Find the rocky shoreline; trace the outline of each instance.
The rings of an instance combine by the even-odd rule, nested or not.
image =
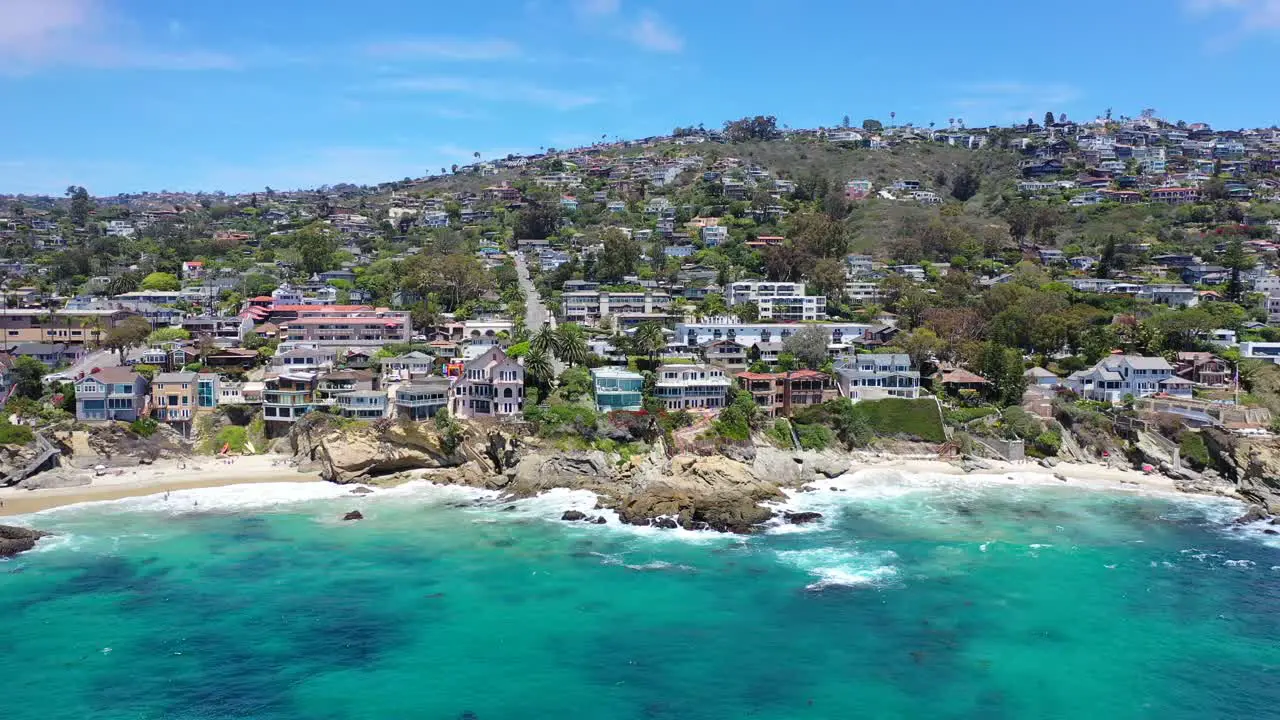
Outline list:
[[[0,525],[0,558],[7,558],[33,549],[40,538],[47,537],[47,533],[19,527]]]

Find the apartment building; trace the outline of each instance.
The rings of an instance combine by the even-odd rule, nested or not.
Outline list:
[[[810,323],[812,324],[743,322],[736,317],[709,317],[697,321],[677,323],[675,333],[675,342],[691,346],[700,346],[706,343],[723,339],[731,340],[745,346],[783,341],[803,327],[817,327],[826,332],[832,346],[843,346],[858,338],[862,338],[867,330],[876,326],[866,323],[836,322]]]
[[[355,390],[335,395],[335,403],[339,413],[344,418],[364,420],[373,420],[382,418],[387,416],[388,406],[388,398],[385,391],[377,390]]]
[[[517,361],[508,357],[502,348],[493,346],[479,356],[465,362],[461,374],[453,383],[453,414],[461,418],[484,417],[509,417],[519,415],[523,408],[524,368]]]
[[[805,292],[805,283],[773,282],[757,280],[749,280],[732,283],[727,290],[726,300],[730,306],[742,303],[755,303],[759,310],[759,318],[763,320],[796,321],[809,321],[826,319],[826,296],[807,296]]]
[[[656,372],[655,394],[668,410],[701,409],[720,409],[725,407],[728,390],[733,381],[719,368],[709,365],[661,365]]]
[[[645,291],[639,292],[578,291],[562,293],[562,312],[565,322],[573,322],[588,325],[596,325],[605,316],[613,318],[616,327],[629,327],[651,320],[663,320],[667,318],[671,308],[672,301],[670,296],[663,292]]]
[[[247,316],[192,316],[181,319],[181,327],[191,334],[192,339],[204,336],[211,337],[217,345],[227,346],[238,345],[253,332],[254,325],[252,320]]]
[[[911,368],[910,357],[906,354],[861,354],[840,359],[835,363],[836,381],[841,394],[854,402],[865,400],[876,400],[892,398],[915,399],[920,395],[920,372]]]
[[[591,370],[597,412],[607,412],[620,410],[635,411],[641,409],[643,401],[642,395],[644,379],[640,373],[612,367],[602,367]]]
[[[410,313],[385,310],[331,313],[320,309],[300,313],[297,318],[279,323],[285,341],[293,343],[310,343],[333,346],[348,346],[353,345],[376,346],[410,342],[412,338]]]
[[[809,370],[800,370],[780,373],[763,373],[741,372],[735,376],[738,386],[751,394],[761,412],[768,417],[791,417],[793,413],[806,407],[820,404],[835,397],[836,392],[829,376],[821,372]]]
[[[113,367],[97,370],[76,381],[76,418],[88,422],[114,420],[132,422],[143,415],[147,406],[149,384],[145,377],[125,367]]]

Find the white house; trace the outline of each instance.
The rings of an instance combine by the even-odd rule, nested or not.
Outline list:
[[[862,354],[840,359],[835,365],[836,381],[842,395],[853,401],[886,399],[890,398],[915,399],[919,397],[920,387],[920,372],[912,369],[908,354]]]
[[[655,394],[668,410],[697,409],[717,409],[725,407],[727,392],[733,381],[719,368],[712,365],[681,365],[661,365],[656,372]]]
[[[1162,393],[1179,397],[1192,397],[1192,383],[1175,375],[1175,369],[1164,358],[1126,355],[1118,355],[1104,358],[1091,369],[1073,372],[1066,380],[1066,386],[1086,399],[1115,404],[1121,403],[1127,395],[1139,398]]]

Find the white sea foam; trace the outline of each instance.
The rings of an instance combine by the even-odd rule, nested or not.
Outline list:
[[[898,558],[892,551],[873,553],[861,553],[850,549],[832,548],[816,548],[804,550],[778,551],[776,555],[781,561],[804,571],[819,579],[805,587],[809,590],[819,590],[833,586],[864,587],[884,587],[894,582],[898,576],[898,569],[891,563]]]

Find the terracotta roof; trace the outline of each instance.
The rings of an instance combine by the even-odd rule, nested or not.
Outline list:
[[[941,382],[945,384],[975,384],[987,382],[985,378],[963,369],[958,369],[942,373]]]
[[[769,373],[756,373],[743,371],[736,374],[735,377],[750,380],[776,380],[780,375]]]

